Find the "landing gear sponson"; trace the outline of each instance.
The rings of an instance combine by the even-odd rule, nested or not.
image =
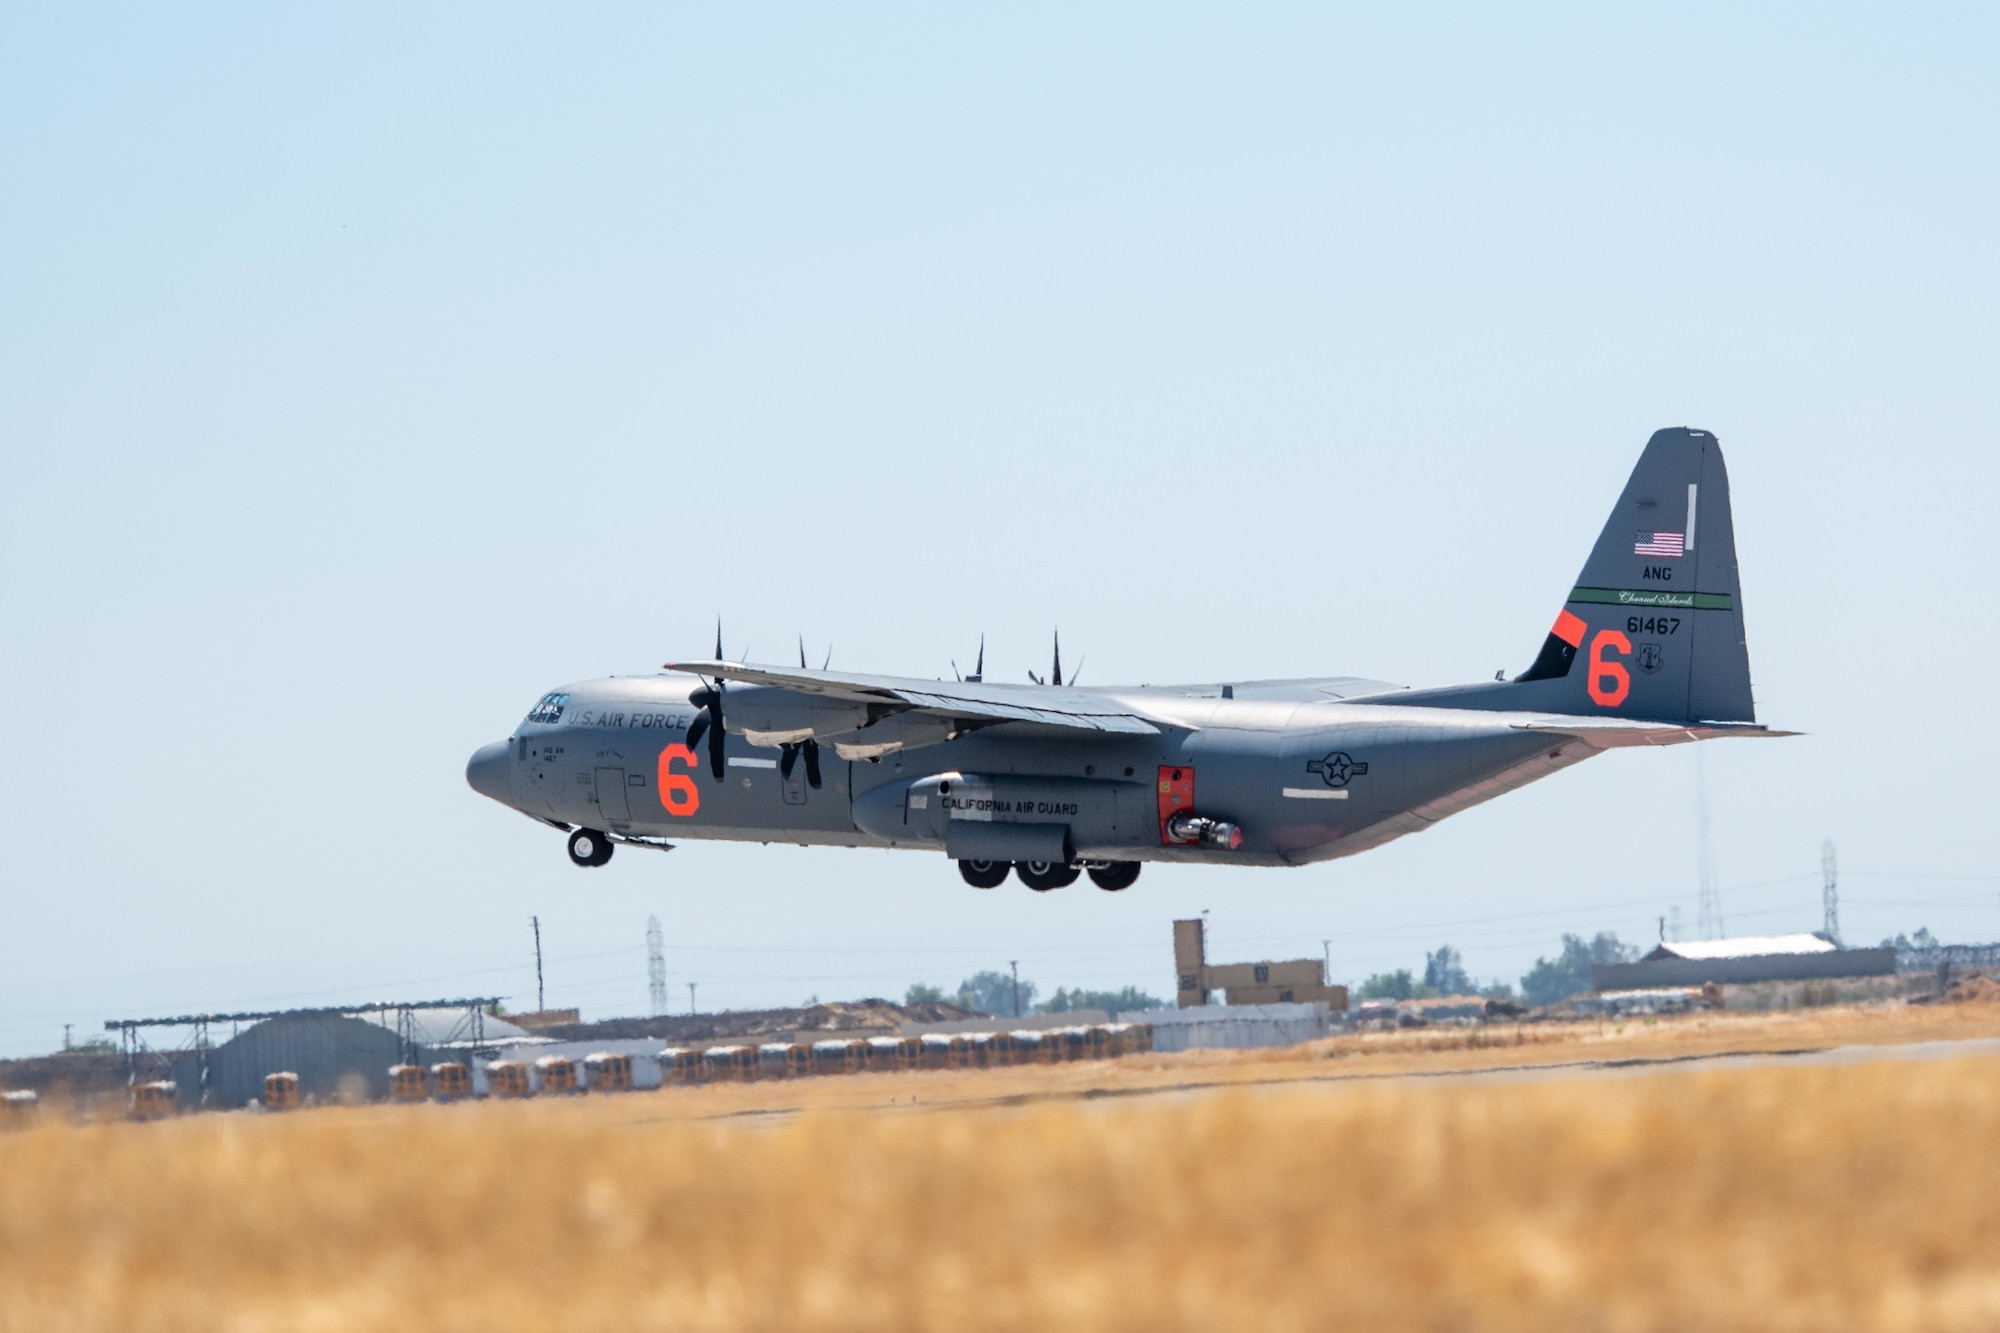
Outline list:
[[[976,888],[989,889],[1001,885],[1011,870],[1030,888],[1039,892],[1046,892],[1072,884],[1085,870],[1099,888],[1109,891],[1119,891],[1129,887],[1138,879],[1142,865],[1138,862],[1086,862],[1071,864],[1034,861],[1011,863],[1003,861],[963,860],[957,861],[961,875],[968,884]]]

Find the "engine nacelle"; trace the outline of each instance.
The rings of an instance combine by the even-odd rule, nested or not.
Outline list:
[[[769,686],[729,685],[724,696],[724,716],[726,731],[744,736],[755,746],[772,747],[849,732],[866,725],[871,715],[868,704],[816,696],[798,691]]]

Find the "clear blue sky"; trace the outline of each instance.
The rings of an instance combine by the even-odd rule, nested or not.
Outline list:
[[[1146,6],[8,7],[0,17],[0,617],[8,743],[0,774],[0,1052],[37,1051],[119,1014],[488,992],[534,1002],[528,916],[543,918],[552,1005],[643,1012],[645,917],[662,917],[677,1006],[695,979],[704,1008],[900,992],[1014,960],[1039,984],[1171,986],[1168,921],[1207,908],[1224,958],[1331,953],[1350,980],[1455,942],[1475,976],[1515,978],[1566,929],[1646,939],[1674,905],[1695,922],[1694,753],[1612,754],[1362,858],[1288,872],[1152,867],[1132,893],[971,891],[938,856],[702,845],[577,872],[553,834],[470,793],[461,770],[551,685],[706,650],[720,613],[733,651],[782,659],[798,634],[848,668],[942,675],[986,634],[995,677],[1043,668],[1053,625],[1090,683],[1345,673],[1434,685],[1525,667],[1649,431],[1683,423],[1717,431],[1731,466],[1759,714],[1808,738],[1704,747],[1731,931],[1817,928],[1820,839],[1839,843],[1850,939],[1928,926],[1950,939],[2000,938],[1991,676],[2000,636],[1979,595],[1994,557],[1998,26],[1992,7],[1698,6],[1260,8]]]

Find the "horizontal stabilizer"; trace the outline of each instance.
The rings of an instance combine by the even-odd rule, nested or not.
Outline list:
[[[1778,730],[1750,723],[1714,722],[1680,725],[1612,718],[1549,717],[1511,724],[1518,730],[1562,735],[1582,740],[1597,750],[1645,745],[1669,745],[1701,740],[1731,737],[1774,738],[1795,736],[1802,733]]]

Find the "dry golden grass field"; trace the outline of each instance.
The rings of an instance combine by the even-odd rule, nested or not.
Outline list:
[[[1530,1081],[1372,1076],[2000,1036],[2000,1004],[1968,1004],[1522,1029],[1350,1037],[1276,1053],[1200,1054],[980,1073],[882,1075],[542,1101],[214,1115],[150,1124],[44,1122],[0,1137],[0,1330],[921,1329],[1951,1330],[2000,1328],[2000,1057],[1824,1065],[1666,1068],[1639,1078],[1592,1078],[1580,1067]]]

